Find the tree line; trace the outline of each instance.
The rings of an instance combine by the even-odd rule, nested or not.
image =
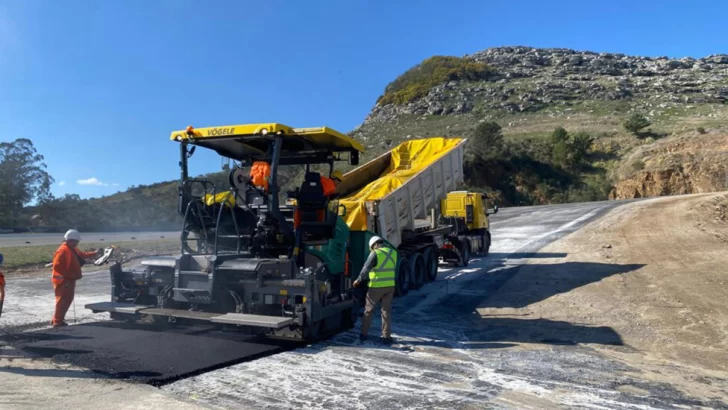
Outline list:
[[[177,208],[179,181],[170,181],[147,185],[139,185],[109,196],[99,198],[83,199],[77,194],[68,194],[55,198],[50,189],[55,181],[47,171],[43,156],[39,154],[29,139],[18,139],[11,142],[0,143],[0,228],[19,230],[42,230],[63,231],[69,228],[91,231],[182,229],[182,219]],[[302,181],[302,171],[295,167],[283,167],[279,176],[279,182],[284,192],[291,189]],[[229,188],[228,171],[207,174],[203,176],[215,185],[217,191]]]
[[[171,182],[137,187],[110,197],[91,199],[83,199],[74,193],[55,198],[50,189],[55,181],[48,172],[43,156],[36,149],[31,140],[22,138],[9,142],[0,142],[0,228],[19,230],[47,229],[64,230],[71,227],[87,230],[112,229],[145,229],[176,228],[182,225],[176,211],[177,183]]]
[[[12,227],[27,222],[25,208],[30,202],[36,202],[40,204],[47,203],[54,199],[50,188],[55,181],[47,171],[43,156],[38,153],[31,140],[22,138],[11,142],[0,142],[0,227]]]

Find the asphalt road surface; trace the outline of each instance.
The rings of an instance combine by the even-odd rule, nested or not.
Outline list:
[[[82,241],[88,243],[107,242],[111,244],[115,242],[143,241],[158,240],[163,238],[174,238],[179,237],[179,232],[103,232],[99,233],[91,232],[86,233],[82,232]],[[25,233],[21,234],[0,234],[0,248],[4,247],[8,247],[32,245],[51,245],[60,244],[63,240],[63,233]]]
[[[597,328],[544,320],[481,319],[474,311],[517,272],[525,260],[549,256],[537,253],[541,247],[572,232],[624,202],[607,202],[505,209],[492,217],[493,245],[489,257],[473,260],[467,268],[441,268],[437,281],[394,301],[393,327],[397,345],[387,348],[375,342],[358,343],[358,327],[326,341],[293,350],[269,349],[248,340],[216,341],[207,346],[201,337],[196,349],[212,359],[189,366],[177,364],[191,356],[188,347],[196,334],[187,333],[183,337],[119,336],[118,328],[103,323],[64,329],[63,345],[43,337],[26,344],[37,353],[99,369],[114,368],[141,376],[157,374],[167,366],[177,366],[177,374],[213,363],[240,362],[164,385],[163,389],[211,405],[226,408],[478,408],[547,408],[556,405],[587,408],[668,408],[721,407],[720,403],[706,403],[686,396],[671,386],[634,378],[637,373],[581,344],[598,344],[622,348],[621,337],[610,328]],[[46,277],[18,279],[9,283],[2,324],[14,340],[30,337],[17,331],[49,322],[53,304],[49,281]],[[90,302],[108,300],[108,273],[91,273],[78,284],[77,307]],[[106,315],[96,315],[79,308],[75,318],[84,323],[102,320]],[[634,393],[619,391],[618,386],[635,386]],[[196,335],[216,338],[220,336],[201,332]],[[380,327],[376,317],[372,334]],[[119,352],[131,353],[131,357],[120,357]],[[555,296],[544,292],[539,298]]]

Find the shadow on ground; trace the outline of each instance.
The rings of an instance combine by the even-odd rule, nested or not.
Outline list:
[[[528,343],[559,345],[596,344],[618,346],[623,345],[623,340],[616,331],[610,327],[602,326],[589,326],[560,321],[554,321],[546,319],[528,319],[484,317],[481,324],[477,328],[465,332],[465,336],[471,341],[483,343],[503,342]]]
[[[0,368],[0,373],[7,373],[20,375],[30,377],[38,377],[77,378],[97,378],[100,376],[86,370],[75,370],[53,369],[31,369],[13,366],[8,366]]]
[[[528,252],[516,252],[512,253],[491,253],[485,257],[486,262],[487,261],[497,260],[502,262],[509,259],[511,260],[520,259],[540,259],[559,258],[563,258],[567,256],[567,253],[550,253]]]
[[[627,274],[643,267],[642,264],[616,264],[581,262],[568,262],[549,264],[511,265],[513,260],[524,259],[560,259],[568,255],[561,253],[518,252],[514,253],[493,253],[463,270],[444,275],[446,279],[427,286],[438,286],[447,293],[434,303],[422,309],[411,310],[401,305],[395,305],[393,326],[396,332],[408,345],[466,349],[487,349],[509,347],[516,343],[528,343],[558,345],[594,344],[622,346],[624,341],[615,330],[607,326],[596,326],[537,318],[521,318],[516,314],[480,316],[476,311],[480,308],[509,308],[518,309],[602,280],[611,276]],[[406,297],[416,306],[418,298],[426,299],[430,297],[414,292]],[[378,332],[379,321],[372,328],[372,332]]]
[[[624,274],[635,271],[645,266],[644,264],[612,264],[585,262],[566,262],[554,264],[534,264],[502,269],[487,275],[480,288],[486,292],[480,302],[474,307],[481,308],[493,307],[498,308],[520,308],[584,286],[589,284],[598,282],[610,276]],[[506,293],[501,292],[494,298],[495,290],[500,290],[508,281],[517,279],[519,286],[511,286]]]

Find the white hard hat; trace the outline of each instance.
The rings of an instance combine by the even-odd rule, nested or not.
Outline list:
[[[378,236],[374,236],[370,239],[369,243],[369,247],[371,248],[378,242],[382,241],[384,240],[380,237]]]
[[[76,230],[73,229],[69,230],[65,233],[64,238],[66,240],[73,240],[80,241],[81,239],[80,233]]]

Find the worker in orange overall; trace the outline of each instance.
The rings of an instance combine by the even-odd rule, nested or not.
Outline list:
[[[0,273],[0,316],[2,315],[2,311],[5,295],[5,279],[4,275],[1,270]],[[4,258],[2,254],[0,254],[0,265],[2,265]]]
[[[268,179],[271,173],[271,168],[270,164],[264,161],[255,161],[251,168],[250,174],[250,178],[252,182],[256,187],[261,188],[267,193],[269,188],[268,183],[269,185]]]
[[[324,193],[327,198],[331,197],[334,193],[339,184],[343,180],[343,176],[342,172],[337,170],[332,172],[329,178],[322,176],[320,177],[321,183]]]
[[[57,250],[54,256],[53,263],[52,281],[55,293],[55,312],[50,325],[54,327],[66,326],[65,316],[74,299],[75,291],[76,281],[82,278],[82,273],[81,268],[88,260],[99,254],[101,250],[93,252],[83,252],[77,249],[77,247],[81,239],[80,233],[76,230],[68,230],[64,237],[65,240]]]

